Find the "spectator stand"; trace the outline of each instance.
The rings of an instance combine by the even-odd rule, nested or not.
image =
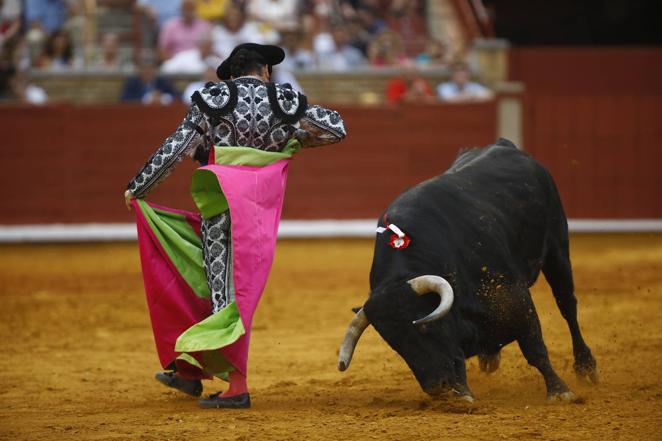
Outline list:
[[[449,77],[448,65],[459,56],[467,55],[473,72],[482,72],[483,83],[493,88],[507,78],[507,46],[483,39],[467,50],[469,40],[489,35],[480,21],[474,1],[469,9],[460,10],[457,2],[449,0],[289,0],[269,1],[268,8],[258,0],[174,0],[166,3],[149,0],[84,0],[68,2],[57,2],[60,8],[59,21],[65,35],[74,35],[68,22],[77,22],[85,38],[71,38],[72,61],[37,68],[39,57],[32,53],[27,31],[23,36],[24,48],[14,63],[30,70],[28,77],[47,94],[50,100],[78,103],[110,103],[119,101],[124,81],[140,70],[141,61],[158,52],[158,35],[150,36],[145,19],[164,29],[171,23],[191,17],[192,22],[211,25],[212,49],[206,48],[206,27],[189,35],[185,32],[174,33],[186,36],[187,40],[161,45],[161,73],[173,81],[175,90],[184,90],[188,84],[200,80],[208,65],[223,58],[234,45],[250,40],[284,45],[289,58],[278,70],[278,78],[288,78],[299,86],[311,99],[317,102],[379,105],[385,103],[388,80],[398,77],[413,64],[423,80],[434,88]],[[172,47],[178,47],[182,58],[177,60]],[[296,20],[283,20],[294,11]]]

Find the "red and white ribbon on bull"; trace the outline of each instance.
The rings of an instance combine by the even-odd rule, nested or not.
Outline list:
[[[411,240],[397,225],[388,223],[385,216],[385,221],[386,227],[378,226],[376,230],[377,234],[381,234],[388,230],[392,231],[395,234],[392,234],[389,241],[389,245],[393,248],[397,250],[405,249],[410,245]]]

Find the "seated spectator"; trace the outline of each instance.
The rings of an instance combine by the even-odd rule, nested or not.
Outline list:
[[[388,26],[400,36],[404,44],[404,53],[408,58],[413,59],[424,50],[427,39],[427,33],[426,20],[424,12],[424,4],[423,0],[393,0],[389,17],[387,19]]]
[[[367,6],[373,8],[382,16],[387,13],[390,9],[393,2],[398,0],[340,0],[341,4],[348,4],[352,7],[357,10],[362,6]]]
[[[148,17],[153,23],[159,27],[161,27],[170,19],[179,16],[181,4],[182,0],[137,0],[136,5],[139,11]]]
[[[196,12],[199,17],[210,22],[215,22],[220,20],[224,16],[227,5],[232,1],[230,0],[196,0]]]
[[[354,45],[358,48],[365,54],[367,54],[369,45],[380,32],[386,28],[386,22],[381,18],[379,10],[374,6],[362,2],[358,4],[356,11],[356,18],[360,31],[357,36],[358,38]]]
[[[7,58],[6,56],[9,49],[8,48],[13,45],[18,37],[21,26],[21,5],[20,0],[0,0],[0,56]]]
[[[178,94],[167,78],[158,75],[157,68],[153,60],[146,59],[141,62],[138,74],[130,77],[126,80],[121,97],[121,100],[125,102],[140,102],[147,105],[167,105],[177,98]]]
[[[282,66],[285,70],[293,71],[294,70],[304,70],[313,68],[315,65],[315,57],[313,51],[305,47],[308,40],[302,30],[296,30],[294,31],[286,31],[282,33],[282,38],[280,44],[286,54],[284,61],[278,66]]]
[[[43,88],[30,83],[26,72],[10,68],[0,70],[0,101],[7,101],[31,104],[36,105],[42,105],[48,102],[48,97]]]
[[[298,25],[297,19],[298,7],[298,0],[247,0],[247,13],[250,19],[260,22],[265,23],[279,31],[296,29]]]
[[[162,59],[168,59],[185,50],[195,49],[198,41],[201,36],[210,32],[212,26],[205,20],[201,19],[196,16],[196,5],[195,0],[182,0],[181,7],[181,16],[172,18],[165,23],[161,29],[159,37],[159,48]]]
[[[20,2],[17,0],[0,0],[0,71],[4,73],[4,90],[9,90],[8,82],[9,78],[7,75],[10,69],[19,65],[17,53],[24,40],[20,32],[21,24],[21,11]],[[13,76],[13,69],[11,73]]]
[[[409,63],[404,68],[401,76],[390,80],[387,85],[387,101],[392,104],[401,103],[432,103],[437,101],[432,88],[428,81],[421,77],[417,69],[413,64]]]
[[[335,0],[302,0],[301,10],[305,13],[304,14],[313,16],[320,20],[325,21],[329,19],[332,14],[334,10],[335,4],[334,6]]]
[[[35,66],[29,48],[27,40],[24,35],[19,34],[12,40],[11,44],[5,47],[5,52],[3,55],[2,61],[20,70],[28,70]]]
[[[68,16],[63,28],[70,36],[76,60],[80,62],[79,68],[90,62],[94,54],[97,43],[97,33],[96,24],[98,12],[96,8],[97,0],[66,0],[68,8]],[[108,0],[112,2],[116,0]]]
[[[447,45],[441,41],[436,39],[430,38],[426,43],[424,51],[416,56],[415,61],[418,65],[425,66],[436,66],[448,64],[450,55],[447,49]]]
[[[69,34],[63,30],[58,30],[51,34],[45,44],[41,55],[37,61],[37,67],[41,69],[56,71],[68,70],[74,67],[80,67],[80,61],[74,60],[73,51],[73,46]]]
[[[475,82],[471,82],[467,65],[463,63],[457,63],[453,67],[450,81],[442,83],[437,86],[437,94],[440,100],[447,102],[460,102],[483,101],[491,99],[494,95],[489,89]]]
[[[24,6],[26,23],[29,29],[37,29],[44,33],[44,35],[49,35],[65,26],[65,21],[68,15],[68,10],[69,6],[65,0],[51,0],[47,1],[41,0],[25,0]]]
[[[273,67],[272,77],[272,81],[277,84],[288,84],[295,90],[305,94],[305,92],[300,84],[292,72],[286,68],[280,64]]]
[[[203,72],[200,80],[194,81],[190,83],[187,86],[184,91],[181,98],[185,104],[190,105],[191,103],[191,97],[194,92],[202,88],[206,83],[211,82],[217,83],[219,80],[216,73],[216,69],[219,63],[211,64],[206,66]]]
[[[45,105],[48,101],[48,96],[43,88],[34,84],[30,83],[27,74],[23,71],[18,71],[11,81],[11,88],[15,98],[20,102],[35,105]]]
[[[135,13],[139,20],[139,26],[140,30],[139,34],[140,44],[141,48],[152,48],[158,44],[158,38],[160,30],[169,19],[178,17],[180,12],[181,0],[136,0],[135,7]]]
[[[278,32],[261,29],[257,22],[246,21],[245,15],[240,7],[234,4],[229,4],[225,12],[222,22],[214,27],[212,31],[212,37],[214,44],[214,51],[224,58],[230,55],[231,51],[239,44],[250,42],[261,44],[271,44],[276,43],[279,39]]]
[[[177,53],[175,56],[163,63],[161,67],[161,72],[168,74],[184,73],[193,74],[201,74],[206,70],[208,66],[213,65],[218,66],[223,59],[213,51],[213,43],[210,33],[199,36],[197,47]]]
[[[383,29],[368,46],[368,58],[372,66],[395,66],[400,65],[406,62],[407,58],[403,50],[403,45],[401,37],[396,33],[389,29]]]
[[[344,71],[350,70],[365,65],[366,61],[360,50],[350,45],[348,32],[346,26],[342,25],[335,25],[330,33],[322,32],[315,36],[313,44],[318,61],[317,65],[321,69],[325,70]]]
[[[93,69],[108,71],[129,70],[132,66],[130,61],[121,57],[119,49],[119,37],[117,33],[109,32],[102,36],[99,50],[92,65]]]
[[[43,46],[48,37],[58,30],[63,29],[68,15],[68,6],[66,0],[54,0],[50,1],[36,0],[25,0],[24,4],[24,14],[26,25],[26,37],[29,48],[31,60],[37,58],[43,50]]]

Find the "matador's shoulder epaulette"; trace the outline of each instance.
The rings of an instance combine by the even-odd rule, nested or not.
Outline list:
[[[293,90],[291,84],[279,84],[269,83],[267,87],[270,104],[275,114],[288,123],[293,123],[299,120],[304,114],[307,108],[307,99],[305,95],[297,91]]]
[[[235,107],[237,103],[237,89],[235,84],[230,81],[222,81],[217,83],[213,82],[206,83],[204,87],[194,92],[190,99],[194,102],[203,113],[212,118],[218,118],[232,111]]]

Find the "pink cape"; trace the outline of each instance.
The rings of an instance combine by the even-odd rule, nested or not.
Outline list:
[[[253,316],[263,292],[272,265],[287,180],[288,160],[281,160],[272,164],[261,167],[230,165],[209,165],[201,169],[211,171],[217,176],[223,192],[228,201],[231,219],[231,236],[233,252],[235,300],[246,332],[234,343],[221,350],[226,359],[241,373],[246,374],[250,334]]]
[[[245,334],[226,345],[208,349],[219,353],[237,370],[246,375],[250,335],[253,316],[264,289],[272,264],[287,178],[288,160],[281,160],[268,165],[259,167],[236,165],[211,165],[198,169],[209,171],[215,175],[228,202],[231,219],[231,237],[233,249],[233,267],[235,299]],[[169,257],[134,201],[138,222],[138,235],[146,294],[158,353],[163,368],[173,362],[180,355],[175,350],[175,342],[182,333],[211,315],[210,299],[198,297]],[[154,206],[183,216],[199,235],[200,215]],[[186,376],[190,378],[203,378],[217,373],[186,368]],[[204,367],[204,358],[202,352],[188,352]]]
[[[199,298],[187,283],[164,249],[154,231],[145,217],[138,203],[134,200],[132,205],[136,214],[138,239],[145,292],[158,354],[161,364],[164,368],[173,363],[179,354],[174,351],[175,343],[180,334],[193,325],[209,315],[211,308],[211,302],[209,298]],[[200,235],[200,215],[184,211],[171,209],[154,204],[148,204],[153,208],[177,214],[182,215],[196,233]]]

